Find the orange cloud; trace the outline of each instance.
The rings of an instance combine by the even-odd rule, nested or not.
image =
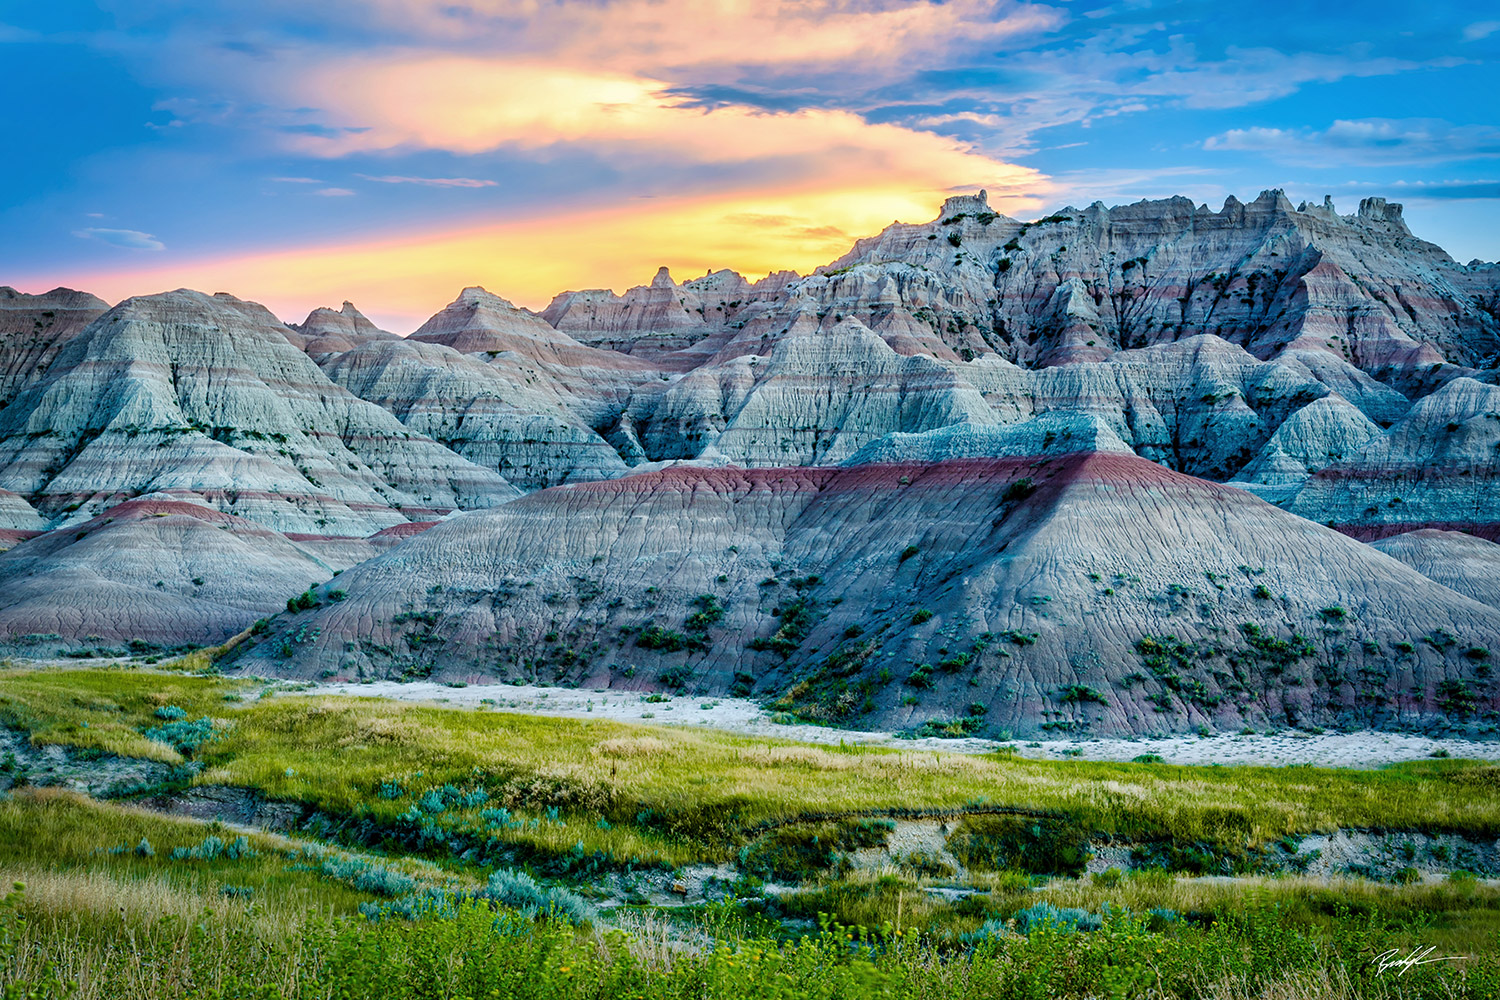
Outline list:
[[[1017,171],[948,137],[889,124],[872,124],[847,111],[816,110],[776,113],[738,106],[707,110],[685,107],[669,96],[667,82],[540,63],[520,63],[439,55],[404,57],[358,57],[308,71],[305,76],[287,82],[296,91],[285,98],[316,104],[338,124],[360,128],[321,135],[294,134],[284,140],[299,152],[332,157],[361,152],[430,148],[471,155],[501,148],[536,150],[560,144],[580,145],[617,159],[698,164],[786,161],[782,170],[803,175],[854,170],[926,187],[968,185],[996,173]]]
[[[954,46],[995,43],[1009,35],[1051,26],[1060,14],[1018,6],[999,16],[995,0],[874,0],[864,8],[845,0],[624,0],[602,4],[515,0],[366,0],[371,23],[401,29],[410,46],[360,52],[290,52],[253,66],[236,84],[255,106],[317,109],[322,131],[276,131],[275,141],[323,159],[433,149],[463,155],[499,150],[542,159],[561,146],[611,160],[635,177],[661,166],[700,180],[674,197],[554,214],[495,220],[467,227],[400,233],[367,242],[287,249],[67,276],[69,282],[113,298],[176,286],[226,290],[263,301],[288,319],[349,297],[397,331],[410,330],[467,284],[477,283],[536,308],[561,289],[639,284],[664,262],[679,278],[728,265],[753,276],[784,267],[805,271],[842,253],[854,237],[873,233],[895,218],[930,219],[944,196],[956,189],[988,188],[1001,211],[1025,212],[1053,190],[1046,177],[934,132],[868,122],[850,111],[817,109],[775,113],[736,105],[708,110],[686,106],[672,91],[704,82],[737,83],[741,66],[805,67],[823,76],[880,78],[894,67],[940,66]],[[371,171],[370,181],[420,180],[405,170]],[[486,179],[436,178],[426,183],[485,185]],[[726,173],[752,182],[706,179]],[[356,184],[319,192],[342,195]]]
[[[54,276],[24,284],[37,290],[62,281],[112,300],[181,286],[224,291],[263,302],[286,319],[298,320],[312,308],[349,299],[395,332],[409,332],[451,299],[463,285],[480,284],[523,305],[540,309],[557,291],[589,287],[622,288],[647,281],[658,264],[667,264],[679,281],[726,265],[753,277],[786,267],[805,272],[842,254],[855,237],[875,232],[895,219],[922,220],[934,217],[942,192],[918,192],[865,178],[865,183],[847,187],[812,186],[778,192],[749,191],[668,201],[642,201],[603,210],[492,223],[465,229],[406,234],[376,241],[307,247],[207,260],[196,259],[167,266]],[[1019,176],[999,179],[1000,194],[991,198],[998,208],[1021,212],[1038,204]]]

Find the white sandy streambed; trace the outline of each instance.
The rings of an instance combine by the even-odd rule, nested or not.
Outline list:
[[[451,687],[432,682],[378,682],[315,685],[294,694],[371,697],[446,705],[450,707],[549,716],[604,719],[647,724],[704,727],[741,734],[815,743],[861,745],[985,754],[1001,746],[1013,746],[1021,756],[1044,759],[1130,760],[1144,754],[1157,754],[1167,763],[1277,766],[1296,764],[1358,768],[1428,758],[1444,750],[1450,757],[1500,761],[1500,742],[1482,742],[1373,731],[1315,734],[1294,731],[1249,735],[1178,736],[1165,738],[1110,738],[1001,743],[984,739],[901,739],[890,733],[775,723],[759,704],[747,699],[660,696],[664,701],[648,701],[644,693],[502,684]]]

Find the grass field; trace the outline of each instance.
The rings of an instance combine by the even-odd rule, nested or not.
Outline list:
[[[259,697],[265,685],[242,680],[109,670],[0,673],[0,718],[42,743],[57,742],[171,763],[185,760],[171,745],[145,737],[165,708],[180,708],[187,720],[212,718],[216,735],[191,754],[201,767],[193,782],[250,787],[271,798],[301,802],[339,816],[361,815],[392,824],[429,790],[484,791],[484,802],[469,806],[455,802],[430,821],[437,826],[560,854],[581,848],[614,858],[673,865],[728,859],[739,836],[767,824],[820,814],[1009,807],[1059,814],[1096,833],[1213,844],[1233,851],[1263,845],[1279,838],[1344,828],[1447,831],[1491,839],[1500,835],[1500,766],[1438,760],[1363,771],[1305,768],[1187,767],[1152,764],[1025,760],[1005,755],[979,756],[815,746],[694,730],[456,710],[354,698]],[[478,817],[500,804],[518,819],[498,830]]]
[[[9,996],[150,997],[970,997],[1445,998],[1500,997],[1500,888],[1460,873],[1438,883],[1407,885],[1295,877],[1187,878],[1159,869],[1076,878],[1037,874],[1051,865],[976,867],[959,884],[935,871],[804,865],[858,846],[869,817],[930,815],[1029,827],[1033,821],[990,817],[996,809],[1029,810],[1041,824],[1244,859],[1284,838],[1351,827],[1500,836],[1500,767],[1446,759],[1365,771],[1092,763],[805,745],[705,731],[472,711],[362,699],[267,695],[267,682],[116,669],[0,671],[0,720],[38,747],[59,743],[104,768],[116,756],[157,760],[170,779],[117,802],[24,785],[24,763],[0,764],[20,785],[0,802],[0,884],[24,883],[0,908],[0,981]],[[722,902],[689,906],[558,909],[517,867],[596,897],[601,870],[728,861],[773,872],[790,863],[801,884],[774,892],[746,874]],[[130,803],[196,785],[231,786],[302,806],[326,820],[290,838],[161,815]],[[1428,947],[1449,961],[1382,972],[1380,954]],[[1026,841],[1048,859],[1067,845]]]

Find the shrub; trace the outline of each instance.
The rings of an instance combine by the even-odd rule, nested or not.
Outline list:
[[[519,820],[514,818],[509,809],[501,807],[483,810],[479,818],[492,828],[499,830],[518,828],[522,825]]]
[[[1011,502],[1024,500],[1035,492],[1036,486],[1031,478],[1027,477],[1015,481],[1008,485],[1004,491],[1001,498],[1003,502]]]
[[[663,685],[674,690],[684,688],[692,677],[692,670],[685,665],[679,665],[659,672],[657,680]]]
[[[1062,687],[1059,692],[1059,700],[1065,703],[1090,703],[1107,704],[1107,699],[1102,693],[1086,685],[1070,684]]]
[[[178,721],[186,718],[187,714],[185,710],[175,705],[165,705],[157,708],[154,713],[156,718],[166,721]]]
[[[256,857],[257,853],[250,846],[247,838],[242,835],[227,845],[219,836],[210,834],[198,845],[192,848],[180,847],[174,849],[169,856],[174,860],[194,860],[213,861],[222,858],[233,860]]]
[[[1438,705],[1446,712],[1462,716],[1472,714],[1476,708],[1476,695],[1465,681],[1450,679],[1442,682],[1437,686],[1436,693]]]
[[[776,632],[769,638],[756,638],[749,643],[749,648],[756,651],[773,650],[785,658],[791,655],[811,631],[817,619],[814,599],[805,596],[801,596],[788,604],[777,609],[775,613],[781,623]],[[792,586],[800,590],[799,583],[806,584],[806,580],[816,581],[815,577],[792,580]]]
[[[844,872],[849,865],[841,852],[886,845],[894,828],[892,820],[843,820],[825,823],[788,825],[767,832],[739,852],[741,870],[757,878],[795,883],[809,880],[823,874]]]
[[[392,898],[411,894],[417,887],[417,881],[410,876],[386,867],[375,865],[364,859],[351,856],[330,856],[322,857],[319,870],[323,876],[343,883],[359,891]]]
[[[318,603],[311,586],[302,593],[287,600],[286,607],[288,612],[294,614],[317,607]]]
[[[647,649],[668,652],[675,652],[686,648],[687,640],[680,632],[666,629],[659,625],[653,623],[642,630],[636,641],[636,645]]]
[[[1123,879],[1123,872],[1118,867],[1111,867],[1101,872],[1097,872],[1092,875],[1092,881],[1094,885],[1104,889],[1111,889],[1117,887]]]
[[[910,622],[914,625],[919,625],[924,623],[933,617],[933,612],[924,608],[919,608],[913,614]]]
[[[212,718],[205,716],[195,721],[180,720],[169,722],[161,726],[149,728],[142,732],[145,737],[154,741],[168,744],[180,753],[190,755],[218,735]]]
[[[954,739],[964,738],[974,735],[985,726],[982,718],[970,715],[963,718],[946,721],[938,719],[928,720],[910,734],[914,738],[931,738]]]
[[[541,886],[530,876],[522,872],[499,870],[492,874],[481,894],[486,898],[515,909],[530,917],[545,916],[551,919],[560,919],[575,924],[591,923],[595,915],[593,910],[580,896],[560,888]]]
[[[689,616],[684,627],[690,632],[705,633],[710,626],[719,622],[724,617],[725,609],[719,598],[711,594],[699,594],[691,603],[700,610]]]
[[[915,545],[908,545],[902,551],[898,559],[898,563],[902,563],[915,556],[919,553],[919,548]]]
[[[971,658],[969,653],[961,653],[955,656],[947,658],[939,662],[939,669],[946,673],[952,673],[960,671],[963,667],[967,666]]]
[[[1102,919],[1098,915],[1079,908],[1058,907],[1046,902],[1039,902],[1015,914],[1017,929],[1025,935],[1045,927],[1065,933],[1076,931],[1094,931],[1102,927]]]
[[[972,815],[964,818],[946,840],[948,848],[966,867],[989,871],[1014,870],[1036,874],[1080,876],[1090,855],[1088,850],[1089,836],[1081,827],[1067,820],[1008,815]]]

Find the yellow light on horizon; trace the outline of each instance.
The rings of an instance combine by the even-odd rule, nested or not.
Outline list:
[[[909,191],[876,184],[855,189],[741,193],[671,200],[642,200],[599,209],[385,237],[381,239],[178,261],[152,267],[57,273],[28,283],[37,292],[62,282],[111,300],[183,287],[225,292],[263,303],[284,319],[299,322],[311,309],[351,300],[375,321],[399,333],[409,333],[469,285],[480,285],[523,306],[540,310],[560,291],[588,288],[622,289],[649,282],[657,267],[665,264],[678,282],[727,266],[753,279],[781,269],[805,273],[846,253],[856,238],[875,234],[894,220],[925,221],[934,217],[946,191]],[[993,199],[998,211],[1032,208],[1038,199],[1022,192],[1029,181],[1044,189],[1045,180],[1021,167],[998,182],[1017,193]]]

